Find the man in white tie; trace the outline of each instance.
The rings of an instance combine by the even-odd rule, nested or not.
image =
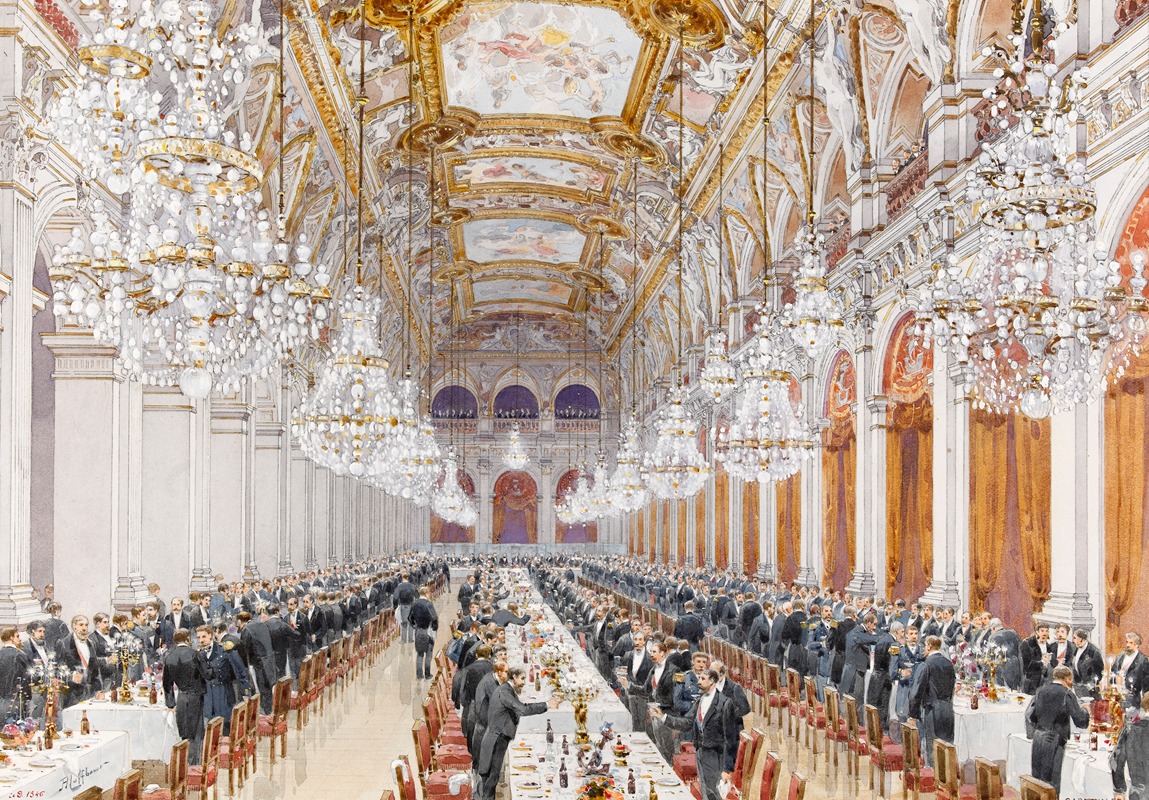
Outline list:
[[[68,668],[71,673],[68,689],[63,698],[62,707],[67,707],[86,700],[101,689],[107,659],[100,658],[89,639],[89,621],[86,616],[78,615],[71,619],[71,633],[58,641],[56,649],[56,659],[58,663]]]

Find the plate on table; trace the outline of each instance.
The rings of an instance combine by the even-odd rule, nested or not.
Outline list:
[[[63,745],[59,748],[63,751],[78,751],[84,749],[85,745],[78,743],[68,743]]]
[[[641,759],[641,763],[649,765],[654,765],[662,763],[662,759],[658,757],[646,757]]]
[[[39,757],[29,761],[29,766],[37,768],[53,768],[58,765],[56,761],[45,757]]]
[[[532,748],[528,746],[524,745],[519,745],[511,747],[512,750],[520,752],[531,752]]]
[[[512,764],[512,766],[515,770],[523,772],[532,772],[537,771],[537,766],[534,764]]]
[[[680,781],[676,779],[668,778],[661,778],[656,780],[655,779],[655,784],[660,786],[669,787],[680,786]]]
[[[4,784],[13,783],[17,782],[19,779],[16,775],[8,773],[0,773],[0,784]]]
[[[519,788],[530,790],[536,790],[540,788],[540,784],[536,781],[524,781],[517,784]]]

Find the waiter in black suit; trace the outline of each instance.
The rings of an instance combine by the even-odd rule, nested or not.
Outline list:
[[[685,717],[667,714],[653,707],[649,713],[674,729],[693,732],[698,774],[704,800],[721,800],[718,790],[719,780],[728,780],[735,766],[738,744],[738,730],[732,701],[716,689],[720,675],[716,669],[708,668],[699,677],[700,694]]]
[[[1125,636],[1125,650],[1114,658],[1111,668],[1111,673],[1124,687],[1126,693],[1124,703],[1127,709],[1135,709],[1139,707],[1142,694],[1149,688],[1149,662],[1139,649],[1142,642],[1140,635],[1130,631]]]
[[[622,657],[626,672],[626,676],[620,679],[620,683],[627,691],[627,704],[632,714],[633,730],[642,730],[647,711],[646,700],[642,688],[648,679],[654,663],[646,648],[646,635],[640,630],[635,630],[632,635],[633,649]]]
[[[1079,694],[1083,691],[1092,691],[1101,681],[1104,669],[1104,660],[1099,648],[1088,640],[1088,631],[1080,628],[1073,633],[1073,644],[1074,650],[1067,664],[1073,671],[1074,684]]]
[[[302,597],[302,615],[307,625],[306,641],[309,652],[315,652],[326,645],[327,634],[326,617],[322,611],[316,607],[314,596],[309,593]]]
[[[190,635],[187,629],[180,628],[173,636],[173,647],[164,657],[163,684],[166,707],[176,709],[176,722],[179,736],[189,741],[189,764],[200,764],[204,732],[203,705],[208,683],[214,675],[204,653],[193,650],[189,645]]]
[[[1035,625],[1034,635],[1023,640],[1019,647],[1019,653],[1022,673],[1021,692],[1025,694],[1034,695],[1045,680],[1046,673],[1050,660],[1050,654],[1048,650],[1049,640],[1049,627],[1047,623],[1039,621]]]
[[[953,741],[955,722],[953,707],[953,696],[956,679],[955,669],[949,659],[940,652],[942,643],[939,637],[929,636],[925,644],[926,658],[914,675],[909,697],[909,716],[911,720],[920,720],[919,728],[923,754],[928,765],[933,767],[933,743],[935,739]]]
[[[1073,680],[1072,671],[1067,667],[1056,667],[1053,672],[1052,681],[1039,688],[1026,713],[1026,720],[1034,728],[1031,763],[1031,770],[1033,777],[1051,784],[1060,793],[1061,776],[1065,745],[1070,735],[1070,722],[1082,729],[1090,722],[1090,714],[1083,706],[1072,690]]]
[[[650,647],[650,657],[653,665],[640,693],[638,686],[632,686],[629,691],[635,696],[639,696],[656,706],[666,714],[673,710],[675,683],[675,675],[680,671],[669,659],[665,642],[655,640]],[[659,724],[651,727],[651,735],[663,756],[669,761],[673,758],[674,744],[670,730]]]
[[[480,795],[481,800],[493,800],[500,777],[507,746],[516,735],[518,723],[522,717],[545,713],[549,709],[556,709],[559,705],[558,699],[553,697],[547,702],[523,703],[518,696],[526,682],[526,674],[520,666],[508,669],[508,679],[494,691],[488,703],[487,725],[480,749],[478,769],[481,780]]]
[[[275,663],[275,655],[270,634],[266,623],[258,620],[253,620],[248,612],[244,611],[237,615],[237,627],[240,633],[241,646],[246,654],[246,661],[253,673],[255,686],[260,696],[260,709],[263,714],[270,714],[272,706],[272,688],[276,680]]]
[[[684,613],[676,620],[674,630],[674,637],[686,640],[689,644],[692,652],[697,649],[705,632],[703,620],[694,612],[694,605],[692,600],[688,600],[683,603]]]
[[[24,718],[31,694],[28,671],[32,665],[32,660],[17,647],[17,628],[9,626],[0,629],[0,716],[3,720]]]
[[[59,639],[56,645],[56,659],[58,663],[68,668],[71,674],[68,691],[64,696],[62,706],[67,707],[83,701],[102,690],[104,673],[110,670],[107,657],[101,657],[93,643],[89,639],[89,621],[87,617],[79,615],[72,619],[71,627],[72,633]]]

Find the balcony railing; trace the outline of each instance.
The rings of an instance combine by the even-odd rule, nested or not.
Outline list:
[[[928,149],[923,149],[902,166],[901,170],[893,177],[886,190],[886,205],[887,221],[892,222],[902,215],[912,204],[913,199],[924,189],[928,172]]]

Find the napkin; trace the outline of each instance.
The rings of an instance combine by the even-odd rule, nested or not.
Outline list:
[[[1089,759],[1087,758],[1076,758],[1074,761],[1071,775],[1071,779],[1075,790],[1079,793],[1083,792],[1085,788],[1085,777],[1086,769]]]

